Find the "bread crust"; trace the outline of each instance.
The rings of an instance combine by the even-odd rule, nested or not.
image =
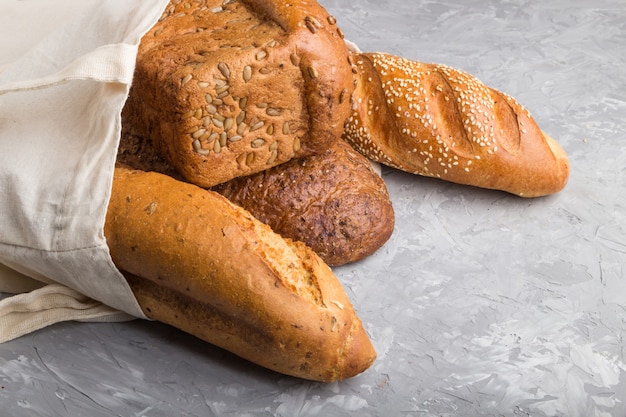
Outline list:
[[[123,123],[137,135],[149,138],[164,157],[190,182],[207,188],[238,176],[255,173],[295,158],[313,154],[324,150],[341,135],[343,124],[349,113],[349,97],[353,89],[352,68],[347,59],[347,49],[334,19],[317,2],[301,1],[289,2],[250,0],[204,0],[195,2],[170,3],[160,21],[141,39],[134,81],[123,114]]]
[[[309,248],[303,244],[282,238],[247,212],[216,193],[174,179],[169,176],[117,167],[115,171],[111,199],[108,209],[104,231],[114,264],[126,274],[129,283],[144,313],[149,317],[174,326],[255,363],[281,373],[311,380],[328,381],[348,378],[362,372],[370,366],[376,356],[372,345],[343,288],[328,266]]]
[[[394,230],[394,212],[385,183],[373,169],[370,161],[341,139],[323,153],[295,160],[251,176],[238,178],[217,186],[213,189],[250,212],[282,236],[303,242],[309,246],[330,266],[337,266],[360,260],[374,253],[388,240]]]
[[[409,172],[443,179],[452,182],[505,191],[524,197],[536,197],[554,193],[563,189],[569,176],[569,162],[563,149],[541,131],[528,111],[510,96],[488,87],[467,73],[443,65],[427,64],[382,53],[354,53],[352,58],[358,68],[357,75],[358,84],[354,93],[352,114],[347,122],[343,137],[362,153],[375,161]]]

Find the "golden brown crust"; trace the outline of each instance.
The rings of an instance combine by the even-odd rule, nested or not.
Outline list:
[[[129,273],[128,281],[146,315],[179,328],[262,366],[286,374],[307,379],[325,381],[348,378],[367,369],[375,359],[375,352],[339,281],[315,253],[303,244],[283,239],[245,211],[218,194],[158,173],[149,173],[117,167],[115,172],[111,199],[106,218],[105,233],[113,261],[119,269]]]
[[[468,74],[442,65],[426,64],[380,53],[353,54],[358,70],[358,84],[353,97],[353,111],[346,125],[344,137],[360,151],[372,159],[408,172],[439,178],[457,183],[507,191],[523,197],[534,197],[559,192],[565,185],[569,175],[569,162],[561,147],[543,134],[527,110],[512,98],[483,84]]]
[[[305,158],[295,160],[254,175],[235,179],[213,188],[218,192],[237,204],[247,209],[257,218],[283,236],[306,243],[329,265],[336,266],[363,259],[378,250],[391,236],[394,226],[394,212],[385,184],[380,176],[374,172],[369,161],[341,139],[325,152]]]
[[[204,0],[169,5],[160,21],[142,38],[138,54],[135,77],[128,100],[123,112],[123,123],[136,134],[153,140],[158,150],[188,181],[203,187],[210,187],[235,177],[260,171],[292,159],[324,150],[341,135],[343,124],[349,113],[349,96],[353,88],[351,67],[347,60],[347,50],[333,19],[317,2],[298,1],[289,3],[251,0],[241,1]]]

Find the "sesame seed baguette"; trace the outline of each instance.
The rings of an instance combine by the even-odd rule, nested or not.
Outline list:
[[[542,132],[528,111],[511,97],[485,85],[469,74],[443,65],[427,64],[383,53],[354,53],[351,58],[357,67],[357,86],[354,93],[352,113],[346,123],[343,137],[358,150],[373,160],[412,173],[438,178],[452,182],[505,191],[524,197],[536,197],[555,193],[563,189],[569,177],[569,162],[564,150],[551,138]]]
[[[246,211],[214,192],[176,180],[166,175],[133,170],[118,166],[115,171],[111,198],[106,218],[105,233],[113,261],[124,273],[144,313],[149,317],[176,327],[259,365],[281,373],[310,380],[331,381],[349,378],[367,369],[375,359],[375,352],[343,288],[328,266],[306,245],[281,238]]]
[[[125,127],[136,135],[151,139],[158,150],[182,176],[190,182],[207,188],[233,178],[261,171],[293,159],[323,151],[342,134],[343,124],[350,111],[349,98],[353,88],[352,65],[347,61],[348,51],[335,20],[315,1],[296,0],[288,3],[276,0],[199,0],[192,2],[171,1],[159,21],[142,38],[138,51],[134,81],[122,116]]]

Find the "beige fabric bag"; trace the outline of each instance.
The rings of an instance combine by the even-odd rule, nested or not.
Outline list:
[[[158,20],[168,0],[90,0],[12,1],[0,5],[0,292],[29,292],[0,300],[0,341],[6,341],[58,321],[145,318],[125,280],[111,261],[103,231],[121,125],[120,114],[132,80],[138,43],[141,37]]]

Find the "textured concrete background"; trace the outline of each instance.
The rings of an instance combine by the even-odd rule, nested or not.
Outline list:
[[[490,85],[514,96],[529,109],[541,127],[563,145],[571,158],[572,172],[568,187],[558,195],[532,200],[417,177],[389,169],[383,170],[397,213],[397,229],[385,248],[363,262],[336,269],[375,344],[380,357],[369,371],[351,380],[334,384],[307,383],[260,369],[171,328],[155,323],[137,321],[114,324],[62,323],[0,346],[0,416],[9,416],[455,416],[626,416],[626,363],[624,356],[626,304],[626,175],[626,8],[622,0],[487,1],[477,0],[320,0],[337,18],[347,37],[366,51],[384,51],[423,61],[442,63],[465,70]]]

